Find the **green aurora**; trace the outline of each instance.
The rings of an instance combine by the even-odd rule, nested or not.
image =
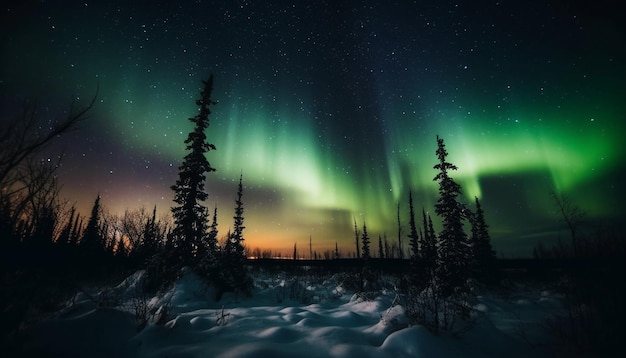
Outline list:
[[[355,8],[334,4],[298,6],[280,1],[264,7],[253,4],[198,4],[187,6],[162,3],[150,8],[121,2],[13,7],[4,16],[0,93],[4,119],[27,97],[45,104],[44,116],[63,112],[74,97],[83,103],[99,86],[98,105],[91,119],[78,131],[62,138],[50,153],[63,149],[66,155],[60,173],[65,195],[86,215],[98,192],[111,213],[155,204],[162,214],[173,204],[171,191],[184,151],[184,140],[192,125],[186,119],[193,116],[201,80],[215,73],[214,106],[206,136],[218,149],[207,156],[216,171],[207,177],[208,207],[217,206],[222,234],[230,228],[238,177],[243,172],[246,241],[250,247],[270,247],[288,254],[296,241],[304,248],[311,234],[317,252],[332,249],[337,241],[346,255],[352,251],[353,223],[366,223],[374,240],[380,234],[397,241],[397,207],[399,203],[405,236],[407,231],[408,194],[411,189],[418,206],[432,213],[437,196],[434,166],[437,134],[445,139],[450,161],[460,169],[452,175],[463,187],[464,200],[471,206],[475,196],[482,200],[496,249],[506,255],[529,255],[536,242],[556,240],[563,232],[549,194],[553,191],[566,195],[587,212],[590,224],[619,222],[623,216],[624,151],[623,141],[626,125],[624,37],[609,11],[590,15],[577,6],[552,7],[536,1],[526,7],[511,4],[478,9],[468,5],[382,5],[374,0]]]

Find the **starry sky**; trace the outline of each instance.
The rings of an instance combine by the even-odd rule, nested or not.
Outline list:
[[[485,210],[495,249],[507,257],[529,255],[535,243],[565,237],[549,195],[552,190],[565,195],[586,211],[589,224],[623,220],[625,170],[623,138],[625,131],[626,40],[615,3],[600,1],[309,1],[12,1],[2,6],[0,86],[1,120],[11,118],[27,99],[36,99],[42,119],[62,118],[72,102],[87,103],[100,88],[96,106],[79,130],[60,137],[46,155],[66,154],[59,172],[64,196],[86,216],[98,192],[107,211],[115,213],[144,206],[165,213],[173,204],[172,186],[185,151],[183,142],[193,125],[186,119],[196,114],[201,81],[214,73],[213,111],[207,137],[218,149],[207,156],[216,172],[208,174],[206,207],[218,206],[219,228],[224,234],[232,224],[238,179],[243,172],[246,244],[290,253],[295,243],[308,250],[309,235],[317,252],[333,248],[336,241],[344,253],[352,252],[353,221],[366,222],[371,238],[386,235],[391,242],[397,240],[397,207],[399,203],[404,235],[408,232],[408,192],[412,189],[416,207],[433,213],[437,195],[434,169],[437,134],[445,139],[450,161],[460,169],[452,175],[463,187],[461,200],[470,204],[478,196]]]

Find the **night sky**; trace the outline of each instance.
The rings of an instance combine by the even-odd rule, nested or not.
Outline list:
[[[417,209],[433,212],[437,194],[434,169],[437,134],[445,139],[450,161],[460,169],[451,175],[463,186],[463,201],[471,204],[477,195],[485,210],[495,249],[506,256],[529,255],[537,241],[565,237],[548,193],[553,190],[566,195],[587,212],[589,225],[622,219],[625,181],[624,136],[626,125],[626,40],[616,2],[590,1],[398,1],[87,1],[16,1],[2,6],[0,86],[1,120],[12,118],[25,99],[36,99],[42,119],[62,118],[74,99],[85,105],[100,87],[96,108],[78,130],[60,138],[49,151],[51,158],[62,150],[66,154],[59,172],[64,196],[87,216],[97,194],[111,214],[141,207],[167,212],[173,204],[173,185],[185,151],[183,142],[193,125],[186,119],[196,114],[201,81],[214,73],[213,111],[206,137],[218,148],[207,156],[216,172],[208,174],[206,207],[217,206],[221,236],[232,226],[238,178],[243,172],[246,245],[280,250],[289,255],[295,241],[305,251],[312,235],[314,251],[333,249],[336,240],[345,253],[353,251],[353,216],[361,226],[364,220],[375,243],[384,234],[394,242],[397,237],[396,210],[400,202],[404,234],[408,233],[408,191],[412,190]]]

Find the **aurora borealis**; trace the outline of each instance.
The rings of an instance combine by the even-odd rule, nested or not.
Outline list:
[[[251,247],[270,247],[288,253],[295,241],[303,248],[311,235],[317,252],[333,248],[336,240],[346,253],[352,250],[353,218],[366,223],[374,241],[379,234],[395,240],[397,234],[396,209],[400,202],[406,234],[409,189],[418,206],[432,212],[438,189],[433,180],[437,134],[445,139],[450,161],[460,169],[451,175],[462,185],[466,201],[471,204],[475,195],[481,199],[495,248],[506,255],[528,255],[538,240],[556,239],[560,227],[548,194],[553,190],[569,196],[594,222],[620,220],[623,216],[625,115],[626,41],[616,5],[551,1],[455,2],[445,0],[389,3],[381,1],[178,1],[131,2],[127,1],[14,1],[2,7],[0,90],[3,120],[19,110],[23,99],[37,99],[41,116],[60,117],[74,99],[84,103],[99,89],[97,106],[80,130],[61,137],[49,153],[66,153],[59,173],[64,195],[86,215],[98,192],[111,213],[144,206],[165,212],[173,205],[170,187],[175,182],[184,151],[184,140],[192,127],[187,118],[195,115],[201,80],[215,74],[214,105],[206,137],[218,148],[207,157],[217,172],[207,175],[208,207],[218,206],[220,233],[231,227],[237,181],[243,172],[246,244]]]

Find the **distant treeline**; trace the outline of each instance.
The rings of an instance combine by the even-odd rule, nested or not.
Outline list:
[[[552,258],[548,259],[528,258],[506,259],[497,259],[496,264],[499,269],[505,271],[512,271],[534,273],[565,270],[569,272],[574,271],[616,269],[625,270],[626,262],[622,259],[617,257],[613,259],[608,258]],[[321,260],[276,258],[260,258],[256,259],[248,259],[246,264],[253,268],[264,268],[279,269],[302,268],[321,269],[335,271],[358,269],[364,266],[364,260],[355,258],[319,259]],[[369,260],[367,264],[370,268],[389,273],[399,273],[406,272],[411,266],[411,259],[387,258],[374,258]]]

